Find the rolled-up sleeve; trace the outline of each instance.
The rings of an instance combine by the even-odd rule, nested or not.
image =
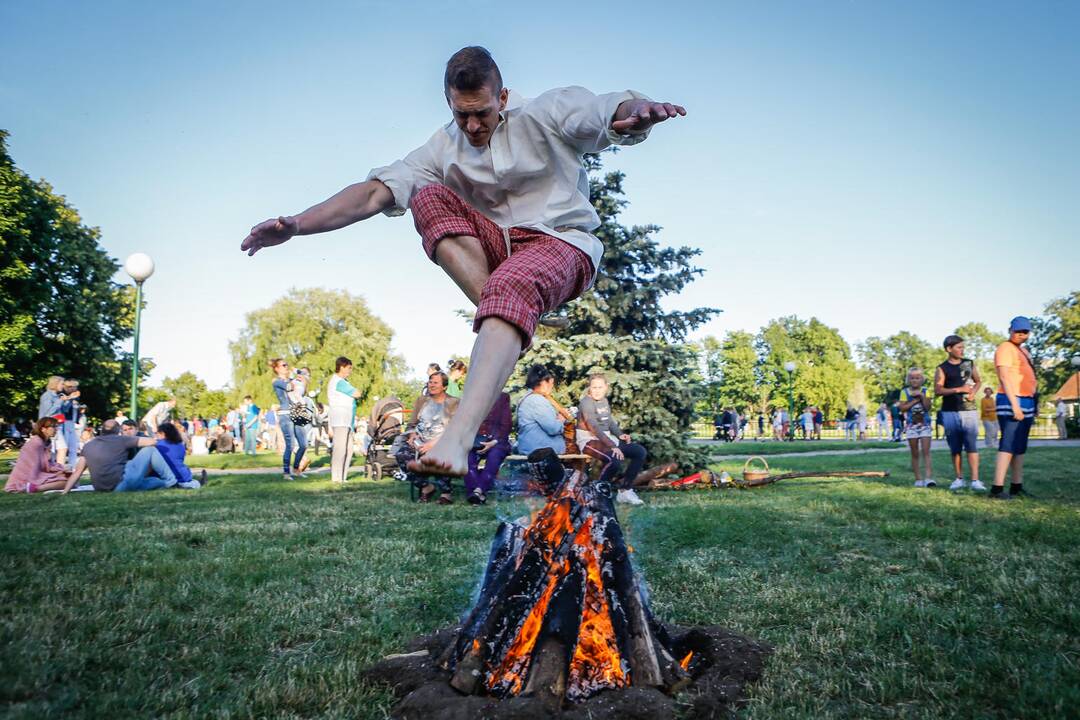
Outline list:
[[[422,146],[412,151],[402,159],[389,165],[372,169],[365,180],[379,180],[391,190],[395,204],[383,211],[385,215],[392,217],[403,215],[407,209],[415,192],[428,185],[442,182],[441,165],[436,162],[437,150],[445,133],[441,128]]]
[[[537,98],[556,132],[582,152],[598,152],[611,145],[629,146],[639,143],[646,139],[648,132],[632,135],[619,134],[611,128],[611,124],[619,105],[626,101],[638,99],[650,99],[632,90],[598,95],[581,86],[571,86],[550,91]]]

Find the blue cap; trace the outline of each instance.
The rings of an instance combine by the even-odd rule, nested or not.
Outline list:
[[[1022,331],[1031,331],[1032,327],[1030,319],[1024,316],[1017,316],[1012,319],[1010,323],[1009,330],[1010,333]]]

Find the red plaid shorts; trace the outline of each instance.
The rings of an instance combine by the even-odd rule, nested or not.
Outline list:
[[[591,258],[581,250],[559,239],[532,229],[515,227],[509,229],[511,249],[509,256],[502,228],[474,209],[453,191],[442,185],[432,183],[415,193],[410,204],[417,230],[422,238],[424,250],[434,263],[437,243],[445,237],[465,235],[478,238],[485,254],[490,275],[483,287],[473,326],[474,332],[478,332],[483,320],[489,317],[498,317],[518,328],[523,338],[523,349],[529,347],[540,315],[578,296],[587,288],[593,273]]]

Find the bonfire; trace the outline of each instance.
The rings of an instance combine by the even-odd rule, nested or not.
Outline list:
[[[653,617],[630,560],[629,550],[614,512],[611,488],[605,483],[591,483],[577,470],[564,479],[559,477],[546,504],[528,524],[503,522],[497,531],[478,599],[441,663],[453,672],[451,685],[465,694],[484,692],[501,698],[522,693],[549,697],[552,705],[585,700],[602,690],[645,685],[673,693],[688,684],[692,653],[676,660],[668,634]],[[556,461],[554,473],[564,474]]]

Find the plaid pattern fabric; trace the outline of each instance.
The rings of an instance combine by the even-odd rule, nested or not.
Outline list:
[[[479,238],[491,274],[482,291],[474,322],[474,332],[478,331],[484,319],[495,316],[517,327],[522,334],[524,349],[530,345],[540,314],[577,297],[587,287],[593,272],[590,259],[585,253],[563,241],[531,229],[514,227],[509,230],[511,250],[509,257],[502,228],[478,212],[445,186],[432,184],[414,194],[410,207],[426,253],[434,263],[437,243],[446,236],[465,235]]]

